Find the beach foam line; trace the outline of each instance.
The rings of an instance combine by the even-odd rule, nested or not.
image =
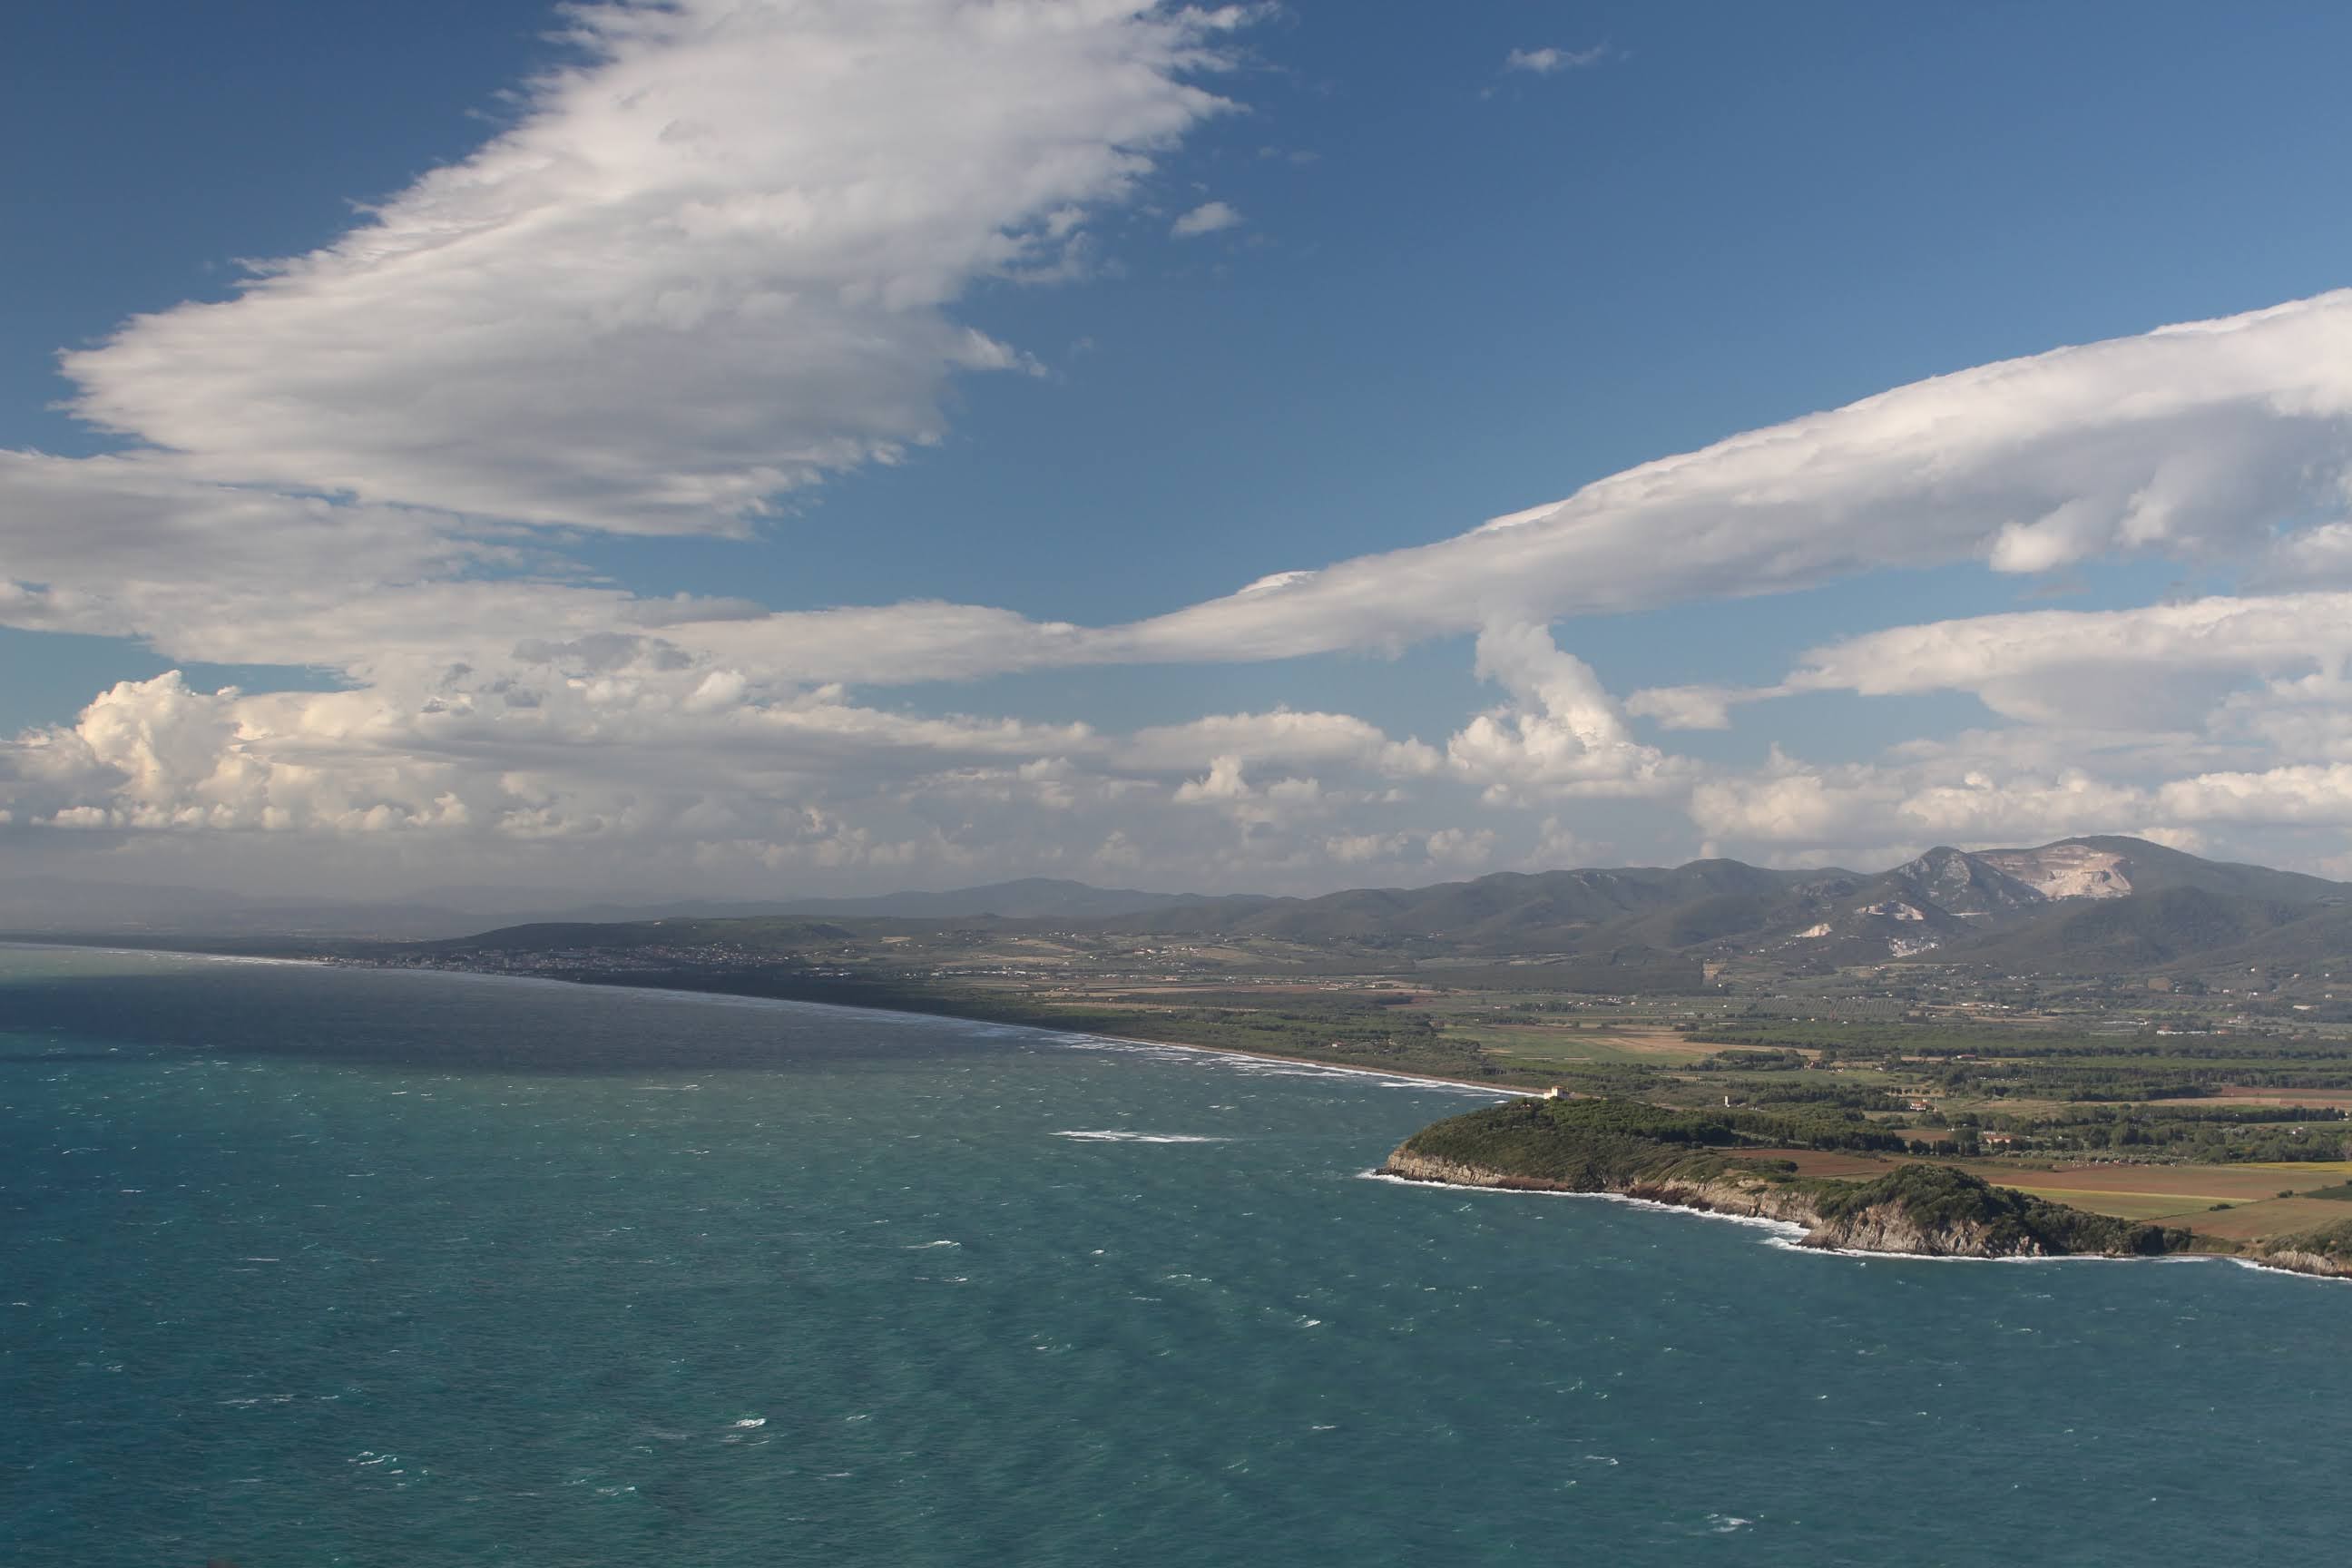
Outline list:
[[[1862,1260],[1891,1260],[1931,1263],[2023,1265],[2035,1264],[2149,1263],[2193,1263],[2211,1260],[2213,1255],[2176,1253],[2116,1257],[2098,1253],[1988,1257],[1804,1247],[1790,1241],[1774,1240],[1766,1244],[1808,1255],[1843,1258]]]
[[[1814,1257],[1833,1257],[1867,1262],[1872,1260],[1961,1264],[2190,1264],[2222,1262],[2269,1275],[2281,1275],[2328,1284],[2352,1284],[2352,1277],[2317,1275],[2225,1254],[2185,1253],[2122,1257],[2090,1254],[2040,1256],[1979,1257],[1806,1247],[1800,1240],[1810,1231],[1801,1224],[1755,1216],[1730,1215],[1612,1193],[1580,1193],[1528,1188],[1500,1188],[1415,1180],[1373,1170],[1359,1173],[1359,1178],[1423,1189],[1465,1194],[1488,1194],[1500,1196],[1590,1198],[1760,1228],[1775,1233],[1762,1242],[1772,1248]]]
[[[271,965],[323,964],[323,960],[197,952],[161,947],[124,947],[94,942],[12,939],[0,942],[0,951],[61,951],[92,952],[119,956],[162,957],[216,963]]]
[[[1357,1173],[1361,1179],[1454,1194],[1486,1194],[1506,1197],[1568,1198],[1597,1200],[1762,1229],[1775,1233],[1773,1240],[1793,1247],[1793,1242],[1781,1239],[1809,1234],[1806,1226],[1759,1216],[1734,1215],[1611,1193],[1586,1193],[1532,1188],[1502,1188],[1417,1180],[1371,1170]]]
[[[1113,1051],[1139,1055],[1207,1060],[1256,1076],[1272,1077],[1339,1076],[1371,1079],[1382,1087],[1473,1094],[1498,1100],[1530,1097],[1539,1092],[1530,1088],[1479,1085],[1462,1080],[1327,1063],[1234,1050],[1229,1048],[1051,1029],[1044,1026],[1024,1026],[1024,1031],[1071,1048]]]
[[[2333,1276],[2315,1274],[2247,1258],[2224,1255],[2206,1255],[2216,1260],[2233,1264],[2241,1268],[2273,1276],[2287,1276],[2323,1284],[2341,1285],[2352,1284],[2352,1276]]]

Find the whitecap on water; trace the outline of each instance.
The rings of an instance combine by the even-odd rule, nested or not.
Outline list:
[[[1053,1133],[1056,1137],[1088,1142],[1173,1144],[1211,1143],[1233,1141],[1221,1136],[1172,1133],[1162,1133],[1113,1130],[1063,1130]]]

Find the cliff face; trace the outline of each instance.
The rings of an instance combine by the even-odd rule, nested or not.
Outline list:
[[[2303,1272],[2352,1276],[2352,1219],[2307,1233],[2237,1245],[2200,1240],[2189,1231],[2089,1212],[2020,1189],[1994,1185],[1963,1166],[1938,1161],[1890,1159],[1874,1162],[1875,1173],[1850,1179],[1800,1176],[1796,1163],[1769,1155],[1767,1136],[1798,1146],[1851,1148],[1871,1134],[1868,1127],[1832,1121],[1790,1127],[1761,1112],[1735,1124],[1734,1115],[1616,1100],[1536,1100],[1528,1098],[1448,1117],[1412,1134],[1389,1157],[1384,1171],[1409,1179],[1465,1185],[1619,1194],[1711,1212],[1787,1222],[1801,1229],[1803,1246],[1843,1250],[1950,1258],[2141,1257],[2179,1252],[2200,1245]]]
[[[1936,1161],[1885,1161],[1865,1179],[1801,1178],[1790,1162],[1743,1154],[1740,1137],[1785,1130],[1736,1128],[1712,1113],[1610,1100],[1520,1100],[1447,1118],[1416,1132],[1391,1154],[1381,1172],[1414,1181],[1492,1188],[1617,1194],[1709,1212],[1789,1223],[1802,1229],[1805,1247],[1954,1258],[2160,1256],[2206,1245],[2263,1265],[2317,1275],[2352,1278],[2352,1218],[2305,1233],[2237,1244],[2200,1241],[2191,1232],[2092,1213],[1989,1182],[1963,1168]]]
[[[1807,1227],[1800,1245],[1824,1248],[1927,1256],[1981,1258],[2052,1256],[2052,1250],[2035,1238],[1998,1234],[1997,1228],[1975,1218],[1923,1219],[1899,1200],[1868,1204],[1834,1215],[1825,1212],[1819,1194],[1803,1186],[1771,1182],[1759,1176],[1731,1174],[1696,1181],[1668,1179],[1587,1187],[1517,1176],[1503,1172],[1417,1152],[1408,1142],[1391,1154],[1381,1172],[1412,1180],[1514,1190],[1608,1192],[1703,1211],[1790,1223]]]
[[[2352,1278],[2352,1219],[2317,1230],[2268,1238],[2252,1244],[2242,1254],[2251,1261],[2268,1267],[2330,1278]]]
[[[2289,1247],[2274,1251],[2266,1251],[2257,1247],[2247,1255],[2247,1260],[2264,1267],[2329,1278],[2352,1278],[2352,1262],[2320,1253]]]

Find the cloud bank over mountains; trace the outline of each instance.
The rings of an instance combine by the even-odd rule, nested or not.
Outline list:
[[[0,626],[142,638],[171,660],[312,667],[336,678],[335,691],[201,691],[175,674],[99,692],[78,720],[0,742],[0,843],[24,855],[171,857],[225,876],[337,845],[338,864],[414,882],[467,865],[550,879],[547,840],[588,847],[618,873],[688,887],[782,876],[849,888],[1030,871],[1275,889],[1427,877],[1581,852],[1875,861],[1937,841],[2021,841],[2104,828],[2245,854],[2352,852],[2352,290],[1954,373],[1610,475],[1558,501],[1474,526],[1431,518],[1432,543],[1302,569],[1236,561],[1237,592],[1122,625],[928,601],[781,613],[747,600],[642,596],[587,572],[583,539],[699,533],[757,542],[796,495],[859,466],[921,460],[957,380],[1034,371],[1033,354],[957,319],[974,287],[1084,287],[1107,219],[1140,205],[1190,132],[1244,109],[1236,66],[1257,10],[1032,0],[689,0],[571,11],[572,63],[526,87],[509,129],[370,212],[327,248],[262,266],[231,298],[146,314],[63,361],[79,416],[123,443],[105,457],[0,452]],[[1785,671],[1728,670],[1720,683],[1612,694],[1575,650],[1578,618],[1808,588],[1879,572],[1971,563],[2018,578],[2135,556],[2230,574],[2235,593],[2113,611],[2036,610],[1878,629],[1825,641]],[[1466,634],[1496,701],[1444,735],[1392,734],[1369,717],[1272,707],[1128,731],[964,711],[958,682],[1043,669],[1372,655]],[[1769,721],[1776,703],[1819,693],[1979,699],[1985,727],[1919,739],[1871,761],[1732,767],[1675,750],[1681,733]],[[1169,246],[1239,221],[1225,201],[1179,202]]]

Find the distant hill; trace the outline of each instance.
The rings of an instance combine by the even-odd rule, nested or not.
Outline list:
[[[1307,900],[1214,900],[1106,922],[1110,929],[1167,932],[1208,931],[1314,942],[1435,940],[1498,952],[1580,951],[1591,945],[1691,945],[1699,929],[1743,930],[1821,873],[1773,871],[1718,858],[1670,868],[1588,869],[1532,874],[1505,873],[1419,889],[1354,889]],[[1599,944],[1593,939],[1601,931],[1620,932],[1624,940]],[[1633,929],[1654,917],[1664,921],[1662,930]]]
[[[1189,932],[1373,944],[1575,963],[1625,963],[1630,954],[1649,969],[1760,955],[1822,967],[1912,958],[1970,963],[2011,973],[2062,974],[2316,964],[2352,960],[2352,885],[2257,866],[2212,861],[2134,837],[2094,835],[2032,847],[1965,851],[1947,845],[1884,872],[1769,870],[1718,858],[1673,868],[1506,873],[1420,889],[1355,889],[1314,899],[1209,900],[1107,920],[1106,929],[1177,934]]]
[[[491,921],[534,926],[689,919],[896,919],[938,921],[983,918],[1086,921],[1215,902],[1242,909],[1267,901],[1246,895],[1220,898],[1100,888],[1068,879],[1028,879],[944,891],[906,891],[873,897],[731,902],[580,902],[577,896],[544,889],[451,889],[396,901],[256,897],[186,887],[79,881],[44,877],[0,879],[0,932],[131,937],[289,935],[434,941],[479,931]]]
[[[1214,899],[1196,894],[1170,894],[1122,889],[1101,889],[1073,880],[1033,878],[938,892],[905,891],[874,897],[803,900],[764,907],[760,913],[837,918],[888,918],[913,920],[958,920],[991,915],[1017,920],[1094,920],[1149,911],[1184,910],[1210,903],[1240,907],[1271,901],[1245,894]]]
[[[1776,870],[1716,858],[1671,867],[1502,873],[1421,888],[1357,889],[1308,899],[1157,893],[1044,879],[866,898],[563,911],[439,945],[509,951],[718,943],[779,954],[873,935],[957,925],[1276,940],[1395,952],[1400,957],[1544,963],[1559,975],[1629,980],[1623,989],[1695,989],[1714,963],[1760,959],[1813,971],[1893,961],[1956,962],[2021,975],[2161,974],[2252,988],[2229,976],[2272,966],[2329,976],[2340,962],[2352,987],[2352,885],[2256,866],[2211,861],[2137,838],[2094,835],[2032,847],[1969,851],[1941,846],[1887,871]],[[216,899],[184,889],[81,889],[80,929],[146,933],[173,922],[226,934],[262,931],[439,937],[489,923],[427,906],[386,910]],[[22,930],[61,930],[58,889],[0,887],[0,931],[15,900]]]

